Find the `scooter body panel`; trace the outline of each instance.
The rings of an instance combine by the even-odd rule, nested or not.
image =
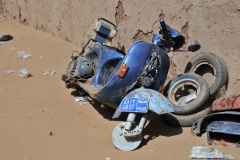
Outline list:
[[[95,90],[84,87],[84,84],[81,85],[88,93],[93,98],[115,109],[117,108],[121,101],[127,93],[127,88],[132,85],[137,81],[139,77],[142,73],[144,68],[148,63],[150,57],[153,51],[157,52],[160,58],[161,62],[160,66],[156,70],[157,74],[153,83],[148,87],[155,90],[159,90],[162,85],[164,84],[170,64],[168,55],[159,47],[151,43],[143,41],[137,41],[132,45],[125,56],[122,54],[108,47],[103,46],[98,44],[93,45],[92,50],[98,55],[99,59],[98,69],[95,74],[90,83],[91,87],[95,89]],[[117,73],[120,68],[122,64],[126,64],[129,68],[123,78],[119,77]],[[111,73],[107,73],[109,69],[111,62],[115,62],[113,67]]]

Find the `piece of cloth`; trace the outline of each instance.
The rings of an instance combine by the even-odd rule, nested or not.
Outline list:
[[[240,94],[230,94],[232,95],[228,95],[220,98],[214,101],[212,105],[212,111],[218,111],[231,110],[240,109]]]

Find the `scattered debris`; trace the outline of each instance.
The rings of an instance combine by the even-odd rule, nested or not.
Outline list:
[[[22,78],[26,78],[30,75],[29,72],[30,71],[28,71],[24,68],[22,69],[20,69],[19,73],[18,71],[18,76]]]
[[[240,112],[234,111],[227,111],[223,112],[213,113],[203,117],[198,120],[197,121],[192,127],[192,133],[198,136],[199,136],[204,132],[206,131],[207,138],[208,144],[212,144],[212,142],[214,142],[216,145],[216,141],[214,141],[210,140],[213,139],[214,134],[212,134],[213,132],[218,133],[226,134],[231,135],[235,135],[240,136],[240,122],[239,118],[240,116]],[[225,147],[228,146],[225,141],[226,139],[223,140],[221,139],[220,143],[217,143]]]
[[[11,50],[14,50],[16,48],[12,47]]]
[[[5,42],[1,42],[0,45],[3,45],[4,43]]]
[[[12,36],[8,34],[9,35],[3,35],[0,39],[0,41],[8,41],[13,39],[13,37]]]
[[[222,139],[220,141],[216,140],[211,140],[211,144],[214,145],[222,145],[224,147],[228,147],[228,145],[226,141]]]
[[[52,133],[52,131],[48,134],[51,136],[55,135]]]
[[[77,102],[80,101],[84,101],[88,100],[88,97],[86,96],[82,97],[75,97],[75,99]]]
[[[89,103],[85,101],[83,102],[79,102],[79,104],[80,106],[88,104]]]
[[[239,140],[236,144],[236,147],[239,148],[240,148],[240,142]]]
[[[26,59],[31,57],[32,55],[23,51],[19,51],[18,53],[21,58]]]
[[[221,152],[216,149],[209,147],[200,146],[197,146],[193,147],[190,153],[189,158],[216,158],[234,159],[234,157],[232,155],[223,153],[224,152]]]
[[[105,159],[107,160],[112,160],[109,158],[109,157]]]
[[[46,70],[44,74],[44,76],[47,75],[54,75],[55,73],[55,71],[53,70]]]
[[[42,57],[44,56],[40,56],[40,59],[44,58]]]
[[[6,73],[7,75],[15,72],[14,70],[7,70]]]

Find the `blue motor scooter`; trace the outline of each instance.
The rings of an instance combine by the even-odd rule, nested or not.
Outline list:
[[[160,29],[159,34],[153,34],[152,43],[140,40],[132,44],[126,54],[115,47],[107,46],[116,33],[115,25],[105,19],[100,18],[93,24],[94,32],[90,33],[90,37],[80,54],[76,56],[72,56],[72,60],[68,66],[67,73],[62,76],[62,79],[65,83],[67,88],[72,88],[77,90],[82,94],[87,94],[90,98],[99,102],[104,106],[108,106],[116,110],[112,118],[118,118],[122,112],[128,112],[128,117],[126,121],[117,125],[113,131],[112,136],[113,143],[118,149],[126,151],[134,150],[140,145],[142,138],[142,131],[148,119],[148,112],[154,112],[157,114],[162,114],[174,111],[168,99],[158,92],[163,88],[168,72],[170,64],[169,58],[167,54],[172,47],[174,51],[180,49],[186,40],[177,30],[170,28],[161,18],[160,21],[161,26]],[[141,115],[140,122],[135,122],[137,113]],[[101,22],[99,21],[104,21],[113,26],[113,28]],[[87,51],[84,51],[88,45],[89,47]],[[91,45],[89,46],[90,42],[96,42]]]

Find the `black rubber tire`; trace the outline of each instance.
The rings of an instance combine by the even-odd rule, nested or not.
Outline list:
[[[174,107],[174,113],[177,115],[187,115],[195,113],[203,109],[205,103],[208,101],[209,97],[209,87],[206,81],[200,76],[196,74],[192,73],[184,73],[186,74],[179,75],[175,78],[170,81],[166,86],[163,92],[163,95],[167,97],[170,101],[172,104],[173,109]],[[186,85],[195,86],[193,87],[197,90],[197,94],[196,98],[189,103],[181,105],[178,103],[175,97],[177,95],[175,95],[177,91],[180,86],[188,86]]]
[[[163,114],[162,117],[163,121],[168,124],[172,126],[183,127],[189,127],[199,119],[209,114],[211,110],[210,104],[206,104],[204,109],[203,110],[191,115],[176,115],[171,113]]]
[[[212,53],[205,52],[201,52],[203,53],[198,54],[191,59],[187,64],[184,72],[187,73],[194,73],[198,74],[198,72],[196,72],[196,69],[202,66],[204,65],[202,64],[207,64],[213,69],[215,78],[213,81],[212,85],[209,85],[210,89],[210,96],[214,96],[218,91],[219,89],[225,85],[227,85],[228,77],[228,72],[227,67],[223,60],[219,57]]]

